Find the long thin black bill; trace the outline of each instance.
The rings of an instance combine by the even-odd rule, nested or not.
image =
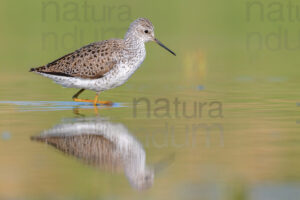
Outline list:
[[[176,54],[168,48],[157,39],[155,39],[155,42],[165,49],[171,53],[175,56],[176,56]]]

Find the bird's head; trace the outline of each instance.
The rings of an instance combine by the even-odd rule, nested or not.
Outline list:
[[[174,55],[176,55],[176,54],[164,45],[156,38],[155,39],[154,27],[153,25],[148,19],[144,18],[140,18],[131,23],[131,24],[125,36],[125,38],[135,38],[145,43],[150,41],[154,41],[155,42],[168,51]]]
[[[133,188],[137,189],[138,190],[144,190],[148,189],[153,185],[154,179],[154,171],[152,169],[148,168],[145,169],[145,170],[138,172],[137,172],[133,175],[135,176],[129,177],[129,181]]]

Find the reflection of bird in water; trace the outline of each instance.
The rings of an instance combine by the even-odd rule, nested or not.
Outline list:
[[[95,119],[91,120],[78,121],[74,123],[61,124],[43,132],[42,132],[41,136],[35,136],[30,139],[43,142],[51,145],[67,154],[74,156],[86,163],[94,166],[114,172],[123,171],[127,177],[131,185],[135,188],[139,190],[150,188],[152,186],[154,179],[154,170],[146,166],[146,155],[142,145],[134,138],[122,124],[113,123],[99,119]]]

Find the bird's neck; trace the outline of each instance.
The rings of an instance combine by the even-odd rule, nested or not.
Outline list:
[[[145,157],[141,158],[139,158],[135,160],[136,159],[130,159],[125,161],[124,170],[126,176],[130,179],[134,179],[136,176],[140,174],[144,174],[146,169],[146,164]]]
[[[124,40],[125,44],[128,50],[129,49],[134,50],[138,49],[142,49],[146,47],[145,46],[144,41],[140,38],[134,35],[130,34],[126,34]]]

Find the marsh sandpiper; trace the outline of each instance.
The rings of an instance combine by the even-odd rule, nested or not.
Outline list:
[[[140,18],[131,23],[130,27],[125,35],[124,39],[114,39],[106,40],[89,44],[46,65],[39,67],[30,69],[30,72],[35,72],[51,79],[64,87],[71,88],[76,88],[81,89],[73,96],[73,100],[79,102],[90,102],[95,105],[100,104],[104,104],[111,105],[112,101],[98,101],[98,96],[100,92],[120,86],[125,83],[136,70],[137,70],[144,60],[146,55],[145,42],[154,41],[174,55],[177,55],[160,42],[154,35],[154,27],[148,19],[144,18]],[[85,90],[92,90],[96,92],[95,100],[78,99],[78,96]]]

